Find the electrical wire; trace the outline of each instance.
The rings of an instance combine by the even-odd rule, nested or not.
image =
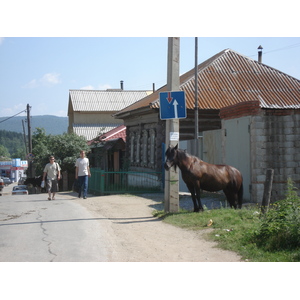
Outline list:
[[[0,122],[0,123],[4,123],[3,122],[8,120],[22,113],[28,111],[26,109],[16,114],[1,121]]]
[[[270,53],[284,50],[288,50],[296,47],[300,47],[300,43],[296,43],[298,44],[295,44],[284,47],[272,50],[264,52],[263,53],[264,55]],[[248,57],[253,57],[257,55],[258,54],[254,54],[252,55],[248,55]]]
[[[295,44],[281,48],[276,49],[264,52],[263,54],[274,52],[285,50],[291,49],[292,48],[299,47],[300,45],[300,43],[296,43],[298,44]]]

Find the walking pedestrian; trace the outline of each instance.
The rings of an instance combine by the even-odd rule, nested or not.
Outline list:
[[[75,178],[78,180],[79,185],[79,189],[78,198],[81,198],[81,194],[83,193],[83,199],[86,199],[87,195],[88,185],[88,177],[92,176],[91,175],[89,165],[89,159],[85,157],[85,151],[81,150],[80,153],[80,158],[77,159],[75,164],[76,168]]]
[[[52,194],[52,200],[55,200],[55,195],[58,190],[58,180],[60,180],[61,174],[61,169],[58,163],[55,162],[55,160],[54,156],[50,156],[49,159],[50,162],[45,166],[43,173],[43,180],[44,182],[46,178],[46,187],[48,194],[48,200],[51,200],[51,192]]]

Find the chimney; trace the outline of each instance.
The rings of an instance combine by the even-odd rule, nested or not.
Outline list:
[[[263,47],[260,45],[258,48],[258,62],[261,63],[262,63],[262,51]]]
[[[153,83],[153,94],[155,91],[155,83]]]
[[[123,89],[123,83],[124,83],[122,79],[120,82],[120,87],[122,91]]]

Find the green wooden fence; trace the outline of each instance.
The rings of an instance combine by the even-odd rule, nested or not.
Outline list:
[[[100,195],[110,194],[135,193],[143,193],[162,192],[162,172],[142,172],[122,171],[118,172],[106,171],[96,168],[91,168],[91,178],[89,178],[89,193]]]

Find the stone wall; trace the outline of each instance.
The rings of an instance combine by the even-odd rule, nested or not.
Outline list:
[[[250,128],[251,132],[251,160],[252,194],[252,199],[260,203],[263,196],[264,184],[266,177],[266,170],[269,168],[274,169],[274,175],[271,202],[273,202],[284,198],[287,188],[287,181],[289,177],[294,181],[296,187],[300,190],[300,110],[290,110],[286,109],[274,110],[269,109],[267,110],[262,109],[259,115],[253,116]]]

